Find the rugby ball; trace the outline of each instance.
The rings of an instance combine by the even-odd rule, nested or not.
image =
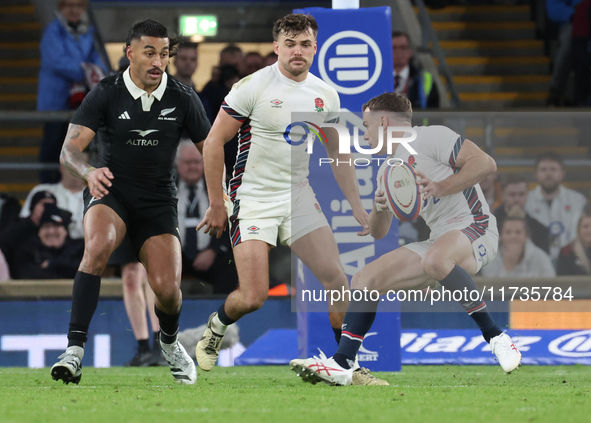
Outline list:
[[[411,221],[417,218],[422,209],[423,202],[419,191],[420,186],[417,182],[417,177],[412,167],[407,162],[402,162],[401,164],[397,163],[393,165],[386,163],[381,167],[378,176],[379,183],[386,196],[386,205],[391,214],[401,221]]]

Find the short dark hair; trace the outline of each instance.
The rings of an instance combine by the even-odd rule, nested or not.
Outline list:
[[[517,211],[514,215],[514,212],[510,212],[505,218],[502,222],[499,228],[501,232],[503,228],[507,222],[511,221],[515,221],[522,222],[524,226],[525,231],[528,237],[529,238],[531,234],[530,228],[528,223],[526,219],[521,214],[517,214]]]
[[[263,57],[259,52],[255,51],[251,51],[247,53],[246,53],[244,57],[246,58],[249,57],[255,56],[262,59]]]
[[[273,40],[277,42],[280,32],[289,37],[294,37],[311,29],[315,39],[318,33],[318,26],[313,16],[306,14],[297,14],[291,13],[276,21],[273,27]]]
[[[220,56],[224,54],[232,54],[230,55],[239,54],[243,55],[243,52],[241,48],[233,44],[230,44],[222,49],[220,52]]]
[[[527,185],[527,180],[525,176],[525,175],[518,173],[508,173],[502,177],[501,180],[501,189],[504,190],[508,185],[522,183],[526,183]]]
[[[128,33],[125,49],[130,45],[132,40],[140,40],[142,36],[145,36],[159,38],[169,38],[169,57],[173,57],[176,53],[176,47],[178,43],[178,39],[173,35],[168,33],[168,31],[166,27],[158,22],[151,19],[149,19],[142,21],[136,21]]]
[[[177,52],[181,49],[186,48],[198,50],[199,43],[193,42],[188,38],[186,37],[179,37],[178,42]]]
[[[370,111],[381,111],[394,113],[402,120],[407,120],[410,124],[412,117],[412,104],[406,95],[402,93],[384,93],[370,100],[362,106],[362,112],[364,112],[368,107]]]
[[[397,30],[393,30],[395,31],[392,31],[392,36],[391,38],[405,37],[410,45],[411,44],[411,40],[409,35],[405,32]]]
[[[538,166],[541,161],[553,161],[559,163],[562,168],[564,168],[564,162],[562,156],[558,153],[554,151],[545,151],[538,156],[535,163],[536,170]]]

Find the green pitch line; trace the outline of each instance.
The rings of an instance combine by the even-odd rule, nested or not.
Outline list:
[[[458,423],[469,422],[504,423],[527,422],[591,422],[591,366],[524,367],[510,375],[505,375],[498,366],[404,366],[402,373],[380,373],[379,376],[389,381],[391,386],[338,387],[304,384],[286,367],[259,367],[214,368],[210,373],[199,371],[198,384],[191,386],[176,385],[166,368],[118,368],[102,369],[84,368],[80,385],[65,385],[51,380],[48,369],[0,368],[0,423],[34,423],[67,422],[85,423],[214,422],[248,423],[263,422],[275,423],[292,422],[320,423],[345,422],[365,423],[383,422]]]

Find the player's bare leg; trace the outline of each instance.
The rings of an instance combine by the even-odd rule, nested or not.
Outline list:
[[[292,250],[315,275],[327,291],[337,290],[342,300],[329,306],[329,314],[330,322],[334,332],[337,343],[341,343],[342,326],[348,304],[348,297],[342,298],[343,290],[348,292],[348,281],[340,262],[338,248],[333,235],[329,227],[325,226],[315,230],[294,242],[291,246]],[[351,374],[351,384],[356,385],[389,385],[386,381],[381,380],[370,374],[369,370],[358,366],[355,361]],[[294,371],[298,368],[304,370],[305,366],[302,360],[294,360],[290,363]],[[342,382],[331,380],[330,383],[344,384]]]
[[[210,316],[206,329],[202,338],[196,346],[196,356],[198,364],[203,370],[208,371],[214,367],[218,357],[222,340],[228,326],[238,320],[243,316],[259,309],[264,303],[267,298],[269,289],[269,255],[270,245],[263,241],[257,240],[247,240],[234,247],[233,252],[239,279],[239,289],[231,293],[219,310]]]
[[[81,378],[81,362],[84,355],[84,345],[87,340],[89,325],[98,303],[100,288],[100,277],[112,252],[119,246],[125,236],[126,228],[121,218],[110,208],[97,203],[87,211],[84,218],[85,244],[84,256],[74,280],[71,318],[68,334],[68,346],[65,353],[60,356],[60,361],[53,365],[51,369],[51,375],[54,380],[61,380],[65,383],[78,383]]]
[[[173,377],[177,383],[188,384],[195,384],[197,377],[195,364],[177,338],[182,300],[182,295],[180,290],[181,268],[181,247],[178,238],[170,234],[164,234],[148,238],[140,250],[139,257],[147,272],[149,284],[156,296],[155,311],[160,323],[160,343],[163,354],[170,367]]]
[[[327,291],[338,290],[340,300],[329,305],[329,319],[338,343],[340,339],[341,328],[348,304],[348,298],[342,295],[343,290],[348,292],[349,288],[348,280],[340,262],[338,248],[332,232],[328,226],[324,226],[315,230],[292,243],[291,248],[296,255],[313,273]]]
[[[435,280],[425,273],[421,266],[421,257],[416,253],[405,248],[399,248],[383,255],[377,259],[363,267],[353,278],[351,284],[351,289],[358,289],[377,290],[382,296],[390,290],[399,291],[399,290],[422,289],[433,285]]]
[[[457,265],[461,267],[470,275],[474,275],[477,271],[477,264],[470,240],[460,230],[454,230],[444,234],[435,241],[423,258],[421,265],[424,271],[434,279],[440,281],[444,279],[453,269]]]
[[[438,238],[424,256],[421,264],[424,271],[439,281],[444,289],[472,292],[478,290],[471,276],[476,273],[478,268],[471,242],[465,234],[458,230],[454,230],[447,233]],[[497,357],[501,366],[505,372],[511,372],[521,365],[521,354],[512,342],[509,336],[502,333],[501,329],[497,326],[489,313],[485,302],[481,300],[473,301],[469,298],[464,298],[460,303],[478,325],[486,341],[490,343],[492,351]]]
[[[257,310],[262,306],[267,298],[269,289],[269,258],[270,245],[263,241],[257,240],[249,240],[241,243],[234,247],[233,251],[239,278],[239,289],[231,293],[226,300],[224,309],[229,318],[236,321],[245,315]]]
[[[135,338],[138,343],[138,349],[137,353],[125,366],[150,366],[153,356],[149,347],[149,339],[148,324],[146,314],[146,308],[147,304],[146,300],[144,287],[146,284],[146,272],[141,263],[137,262],[132,262],[122,266],[121,274],[123,287],[123,297],[126,310]]]

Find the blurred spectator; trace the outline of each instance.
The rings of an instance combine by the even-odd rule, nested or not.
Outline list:
[[[240,78],[243,78],[247,76],[252,74],[261,69],[265,66],[264,59],[260,53],[256,52],[248,52],[244,57],[242,61],[239,66],[239,70]]]
[[[0,250],[0,282],[3,282],[11,279],[10,278],[9,268],[3,253]]]
[[[234,84],[239,81],[239,75],[238,68],[232,64],[224,63],[218,69],[218,79],[214,82],[213,80],[208,83],[199,95],[203,104],[210,122],[213,123],[219,112],[226,95],[227,95]],[[237,154],[238,144],[236,135],[232,140],[224,145],[224,158],[227,175],[227,180],[231,179],[231,174],[233,170]],[[223,50],[220,58],[227,57],[233,58],[238,54],[225,54],[223,51],[232,47],[242,54],[242,52],[237,46],[230,46]],[[229,51],[236,51],[232,49]]]
[[[19,201],[16,198],[5,193],[0,193],[0,232],[6,227],[10,224],[16,222],[21,208]]]
[[[212,78],[204,87],[199,96],[205,100],[210,109],[208,117],[212,123],[217,115],[226,95],[227,95],[233,84],[240,79],[238,70],[244,58],[242,50],[238,47],[234,45],[230,45],[221,50],[219,64],[212,69]]]
[[[484,195],[491,210],[496,209],[502,202],[500,184],[498,180],[498,173],[494,172],[486,178],[479,183]]]
[[[219,56],[219,61],[218,65],[213,67],[212,70],[211,80],[205,85],[204,90],[210,83],[215,84],[219,82],[220,72],[220,67],[226,65],[230,65],[237,69],[238,69],[244,57],[242,49],[236,45],[230,44],[221,50]]]
[[[524,277],[551,277],[556,275],[550,257],[542,250],[534,245],[529,238],[529,229],[526,222],[523,218],[509,215],[505,219],[500,230],[500,241],[499,250],[495,258],[486,266],[482,269],[481,274],[486,277],[499,277],[506,278],[513,277],[517,278]]]
[[[61,180],[55,184],[41,184],[36,186],[29,194],[21,210],[20,217],[27,217],[30,213],[30,209],[29,205],[32,197],[37,193],[43,191],[49,191],[54,195],[57,201],[57,206],[68,211],[72,214],[70,221],[69,231],[70,235],[73,239],[84,239],[83,218],[84,211],[83,192],[87,184],[84,180],[73,175],[62,166],[60,167]]]
[[[524,218],[529,228],[532,242],[537,246],[549,254],[550,249],[548,228],[527,213],[525,209],[529,193],[527,181],[524,175],[509,173],[503,179],[501,185],[503,202],[498,208],[494,209],[493,213],[497,219],[497,224],[500,229],[504,220],[509,214]]]
[[[238,68],[244,57],[244,54],[241,48],[235,45],[231,44],[221,50],[220,54],[219,65],[222,66],[227,64],[232,65],[237,68]]]
[[[277,54],[274,52],[270,52],[264,59],[264,67],[269,66],[277,62],[278,58]]]
[[[41,56],[37,100],[37,110],[42,111],[54,111],[77,109],[88,89],[92,88],[104,75],[106,68],[94,47],[94,28],[90,26],[86,12],[87,0],[59,0],[56,18],[45,29],[40,46]],[[47,122],[44,127],[44,134],[41,146],[39,159],[41,163],[58,163],[61,149],[68,127],[68,122]],[[57,183],[60,174],[56,171],[41,171],[40,178],[41,183]]]
[[[575,74],[575,105],[585,107],[591,106],[591,0],[584,0],[575,7],[572,24],[572,34],[571,47],[573,66]]]
[[[414,110],[439,107],[439,95],[431,74],[419,68],[417,64],[413,61],[413,52],[408,34],[401,31],[394,31],[392,35],[394,70],[394,92],[399,93],[405,93],[411,102]]]
[[[174,78],[187,85],[195,89],[194,83],[192,79],[193,75],[196,71],[198,66],[198,44],[185,40],[181,40],[178,47],[177,52],[173,59],[173,61],[176,71]]]
[[[176,72],[173,76],[174,78],[197,91],[196,87],[193,80],[193,76],[197,69],[198,65],[198,43],[192,42],[186,38],[182,38],[177,48],[177,52],[173,59]],[[199,96],[207,115],[208,119],[213,123],[212,108],[209,103],[209,100],[198,93]],[[185,131],[182,137],[188,137]]]
[[[68,233],[68,226],[71,213],[52,204],[47,204],[41,218],[38,233],[29,238],[25,243],[21,244],[15,253],[16,268],[12,274],[13,279],[68,279],[74,277],[82,259],[84,248],[84,240],[72,240]]]
[[[39,228],[40,223],[46,204],[56,204],[56,197],[50,191],[39,191],[32,196],[28,206],[29,210],[29,217],[22,218],[6,227],[0,234],[0,250],[2,251],[10,269],[10,274],[13,275],[17,266],[15,259],[15,253],[19,245],[25,243],[29,238],[37,233]]]
[[[225,232],[220,239],[210,236],[202,231],[197,232],[196,228],[207,210],[209,205],[206,187],[203,177],[203,158],[191,141],[183,141],[179,146],[177,157],[177,167],[179,179],[177,196],[179,200],[178,208],[179,231],[182,242],[183,275],[206,281],[213,285],[214,293],[230,293],[238,286],[237,274],[232,258],[232,251],[228,236]],[[183,290],[190,294],[193,286],[185,285]]]
[[[582,0],[546,0],[546,9],[548,18],[553,22],[559,25],[559,37],[560,46],[553,59],[553,71],[550,86],[549,95],[546,101],[546,106],[560,106],[566,88],[568,77],[572,68],[571,47],[572,25],[572,19],[576,6]]]
[[[554,261],[557,259],[560,249],[570,243],[576,236],[576,224],[587,201],[585,197],[577,191],[567,188],[562,185],[566,175],[562,158],[559,154],[552,152],[545,152],[537,158],[535,168],[535,175],[539,185],[529,193],[525,211],[547,227],[549,231],[550,243],[550,255]]]
[[[557,275],[591,275],[591,203],[588,203],[586,206],[582,215],[578,222],[577,238],[571,243],[562,249],[558,258],[557,265]]]

